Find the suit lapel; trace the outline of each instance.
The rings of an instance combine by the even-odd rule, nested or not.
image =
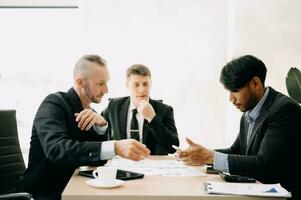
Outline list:
[[[256,121],[252,131],[251,136],[249,140],[249,145],[248,145],[246,150],[246,154],[248,154],[251,148],[253,141],[255,137],[258,133],[259,132],[261,127],[262,127],[263,122],[266,120],[267,114],[266,110],[262,110],[260,114],[260,115]]]
[[[241,130],[242,132],[242,136],[243,148],[244,146],[243,150],[243,153],[246,154],[247,150],[247,137],[249,125],[245,118],[245,113],[242,117],[243,123],[243,129]]]
[[[121,138],[115,138],[118,139],[126,139],[127,137],[126,127],[127,121],[127,117],[130,100],[128,99],[130,98],[126,99],[122,105],[121,104],[120,110],[119,121],[118,119],[119,125],[118,123],[119,127],[119,130],[124,130],[126,131],[121,131],[120,134]]]
[[[142,140],[145,145],[149,132],[149,127],[148,123],[149,124],[147,120],[144,120],[143,127],[142,136],[143,140]],[[151,99],[149,99],[149,102],[152,106],[156,113],[156,109],[155,102]]]
[[[148,132],[149,134],[149,129],[147,120],[144,120],[142,134],[142,143],[145,144],[147,138]]]
[[[257,135],[261,128],[263,123],[266,119],[268,115],[268,110],[272,103],[276,93],[270,86],[269,89],[270,90],[266,100],[263,105],[260,111],[260,114],[255,122],[255,124],[252,131],[251,136],[251,137],[249,140],[249,144],[247,147],[246,154],[248,154],[250,150],[254,139],[256,135]]]

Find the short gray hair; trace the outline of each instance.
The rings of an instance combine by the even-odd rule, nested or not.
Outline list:
[[[106,67],[107,62],[101,57],[97,55],[93,54],[88,54],[90,55],[85,55],[79,59],[75,65],[73,72],[73,77],[75,78],[78,74],[82,74],[86,75],[90,72],[89,63],[95,63],[102,67]]]

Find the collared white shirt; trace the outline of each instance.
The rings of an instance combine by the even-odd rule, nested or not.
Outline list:
[[[130,103],[127,115],[127,121],[126,128],[127,138],[129,139],[131,138],[130,129],[132,116],[132,110],[137,108],[133,103],[131,100]],[[138,122],[139,132],[139,138],[140,142],[144,142],[142,141],[143,139],[143,127],[144,119],[139,112],[137,112],[136,117]]]

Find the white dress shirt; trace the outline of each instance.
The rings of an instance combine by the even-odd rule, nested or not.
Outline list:
[[[127,115],[127,121],[126,128],[127,138],[129,139],[131,138],[130,129],[132,116],[132,110],[137,108],[133,103],[131,100],[130,103]],[[143,127],[144,119],[139,112],[137,112],[136,117],[138,122],[139,132],[139,139],[141,143],[143,138],[143,136],[142,138],[143,134]]]

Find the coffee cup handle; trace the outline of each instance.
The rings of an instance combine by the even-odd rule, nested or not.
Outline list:
[[[94,178],[97,179],[98,179],[98,174],[97,170],[94,170],[93,173],[92,173]]]

